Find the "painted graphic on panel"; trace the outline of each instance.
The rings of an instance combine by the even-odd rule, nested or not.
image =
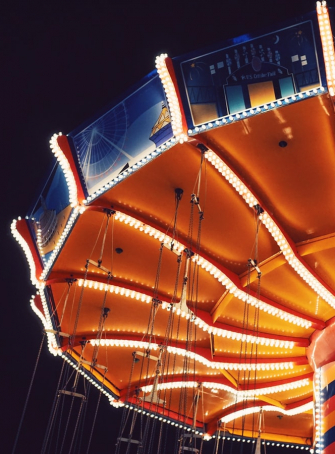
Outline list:
[[[89,196],[107,183],[116,175],[137,162],[173,136],[170,118],[164,93],[159,77],[155,75],[154,77],[79,133],[68,135],[72,138]]]
[[[194,125],[203,123],[250,108],[262,105],[278,99],[287,97],[301,91],[309,90],[320,86],[320,77],[313,31],[312,22],[308,21],[247,41],[180,63],[191,114]]]
[[[46,261],[56,245],[65,227],[71,212],[71,206],[69,206],[69,195],[67,186],[63,172],[59,166],[55,165],[41,194],[33,210],[31,217],[35,219],[34,226],[34,233],[37,244],[43,259]]]

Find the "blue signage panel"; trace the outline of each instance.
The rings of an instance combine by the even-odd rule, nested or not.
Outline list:
[[[49,258],[65,228],[72,209],[69,203],[69,192],[62,168],[56,163],[39,197],[35,206],[32,211],[31,216],[35,221],[32,225],[33,227],[33,234],[36,242],[39,235],[39,249],[45,262]]]
[[[163,89],[158,75],[154,74],[151,78],[113,107],[83,129],[69,134],[74,151],[77,156],[87,192],[90,195],[99,189],[124,170],[137,162],[173,136],[172,131],[170,117]]]
[[[225,47],[187,59],[174,59],[181,64],[178,69],[180,87],[186,106],[189,127],[212,121],[225,116],[268,103],[277,99],[288,97],[302,91],[310,90],[321,85],[319,65],[312,20],[308,20],[261,36],[253,39],[247,37],[236,44]]]

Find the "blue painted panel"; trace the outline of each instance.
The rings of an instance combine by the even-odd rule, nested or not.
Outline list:
[[[226,87],[226,92],[229,109],[230,113],[234,113],[242,111],[245,109],[245,104],[242,89],[242,87],[238,85],[234,86],[230,86]]]
[[[214,103],[217,113],[217,119],[235,112],[250,108],[251,104],[247,86],[254,83],[272,81],[274,89],[274,97],[273,101],[308,89],[322,85],[322,76],[324,72],[324,66],[316,13],[314,12],[308,20],[296,22],[292,21],[285,26],[272,29],[261,35],[245,35],[240,39],[236,39],[204,51],[195,52],[185,57],[179,57],[174,59],[177,78],[188,125],[191,130],[197,125],[200,117],[202,122],[213,121],[210,111],[207,116],[198,117],[199,103]],[[241,89],[233,89],[234,85],[242,87],[243,103],[241,99]],[[233,93],[236,93],[237,99],[233,101]]]
[[[291,76],[286,78],[280,79],[279,82],[281,93],[281,95],[283,98],[288,97],[294,94],[294,88]]]
[[[134,164],[156,149],[160,144],[173,136],[171,124],[169,121],[162,123],[162,127],[159,133],[153,134],[153,129],[164,108],[169,118],[164,91],[157,73],[138,87],[121,101],[82,129],[78,129],[73,133],[69,134],[73,150],[77,157],[87,192],[89,196],[98,190],[126,168]]]

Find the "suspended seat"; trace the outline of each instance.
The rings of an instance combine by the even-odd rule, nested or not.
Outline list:
[[[120,437],[119,436],[118,441],[130,443],[141,445],[141,442],[140,441],[129,438],[126,438]]]
[[[81,359],[78,361],[83,364],[90,365],[88,366],[100,368],[106,371],[108,371],[108,368],[107,370],[106,366],[92,362]]]
[[[71,338],[70,334],[56,330],[52,329],[45,329],[45,333],[59,334],[58,335],[60,336],[69,338],[70,336]]]
[[[183,434],[182,433],[181,438],[201,438],[202,440],[203,436],[199,434]]]
[[[109,271],[106,267],[102,266],[100,262],[97,262],[91,259],[90,258],[87,262],[92,265],[96,267],[110,275],[111,274],[110,269]]]
[[[78,397],[84,400],[86,400],[86,396],[83,395],[78,393],[65,390],[59,390],[59,394],[69,395],[70,396],[74,397]]]

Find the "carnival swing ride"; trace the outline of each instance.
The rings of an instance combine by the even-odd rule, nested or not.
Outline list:
[[[62,357],[64,365],[41,452],[88,452],[93,432],[89,433],[83,449],[80,439],[89,387],[95,385],[114,407],[120,407],[120,427],[114,453],[202,453],[205,440],[215,438],[214,453],[223,452],[228,439],[241,452],[251,446],[257,454],[270,445],[328,453],[333,445],[331,404],[325,411],[324,403],[332,397],[321,393],[332,381],[334,355],[331,348],[335,312],[334,233],[335,218],[334,93],[335,74],[334,51],[327,2],[317,2],[316,12],[263,35],[248,36],[207,51],[171,59],[164,54],[156,58],[156,70],[127,94],[122,101],[68,135],[55,134],[50,141],[57,163],[34,210],[26,219],[13,220],[12,231],[27,255],[33,284],[38,289],[30,304],[43,323],[50,353]],[[60,423],[64,405],[69,405],[66,418]]]

